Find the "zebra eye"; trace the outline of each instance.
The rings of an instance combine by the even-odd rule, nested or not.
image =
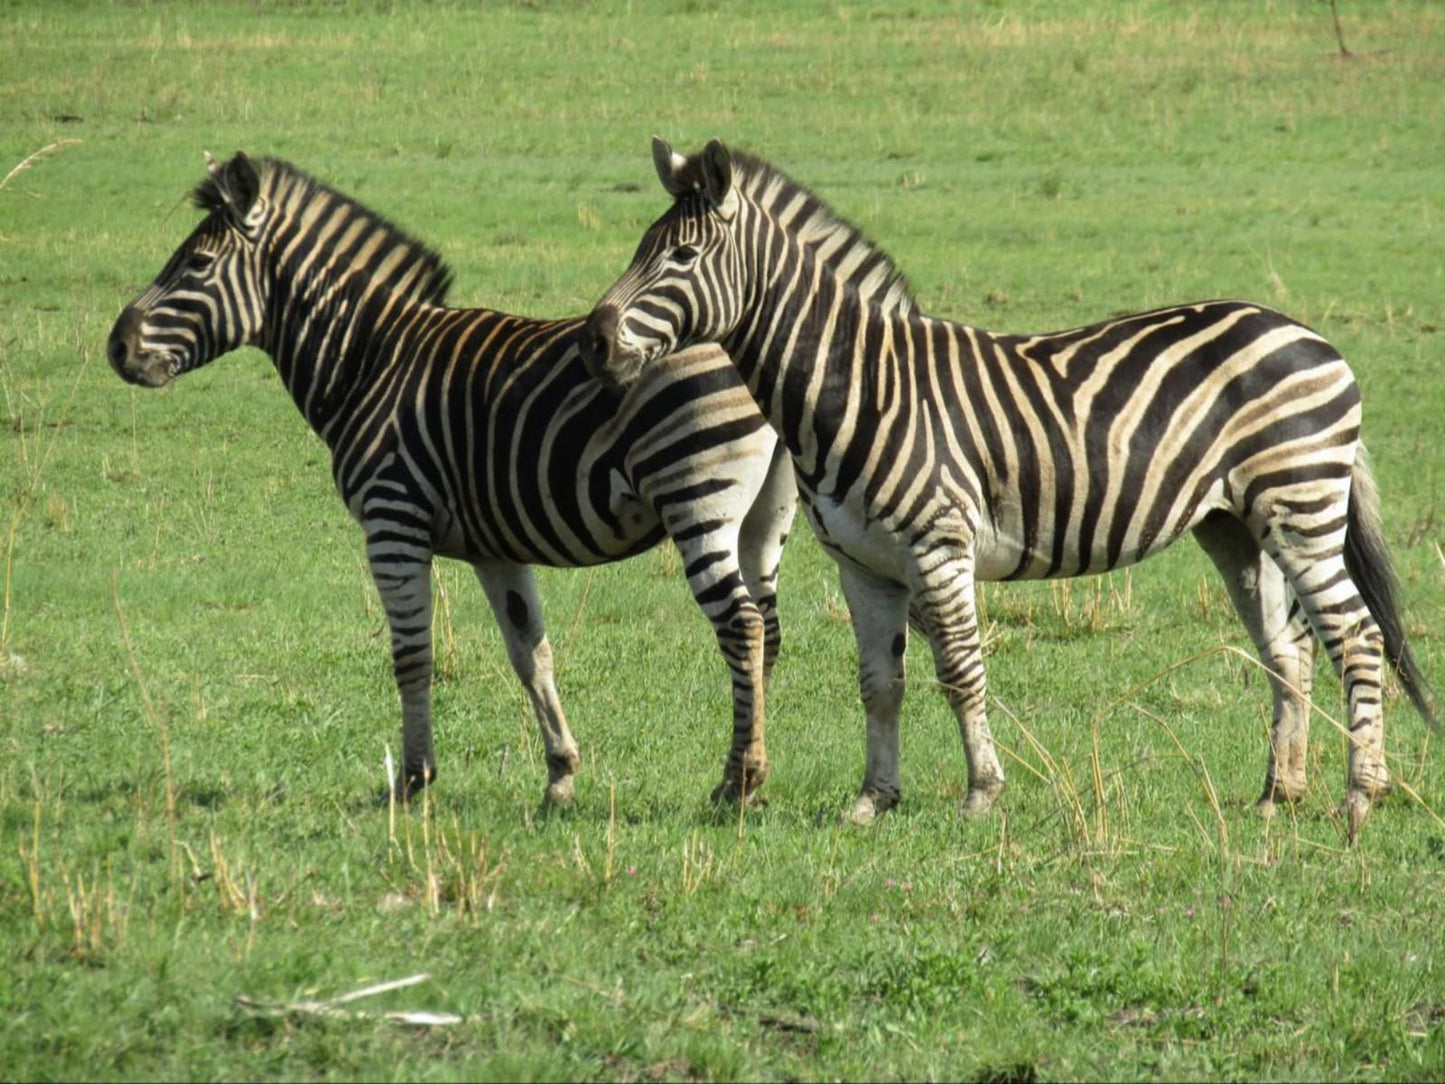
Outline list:
[[[186,264],[188,270],[198,273],[203,273],[212,265],[215,259],[214,254],[202,251],[195,251],[188,258]]]
[[[673,263],[686,264],[690,263],[696,259],[698,255],[698,250],[692,246],[683,244],[678,246],[670,253],[669,258]]]

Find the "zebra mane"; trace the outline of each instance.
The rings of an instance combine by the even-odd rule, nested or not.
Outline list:
[[[439,254],[363,204],[321,182],[285,160],[267,157],[254,160],[261,179],[260,189],[272,204],[273,210],[297,221],[308,208],[343,207],[352,222],[362,222],[371,254],[367,261],[371,286],[376,286],[380,267],[388,267],[387,277],[393,278],[406,299],[443,306],[452,281],[452,274]],[[191,193],[192,204],[207,212],[223,211],[230,203],[214,176],[207,176]],[[331,230],[332,237],[340,237],[346,230]],[[406,258],[390,258],[401,250]]]
[[[753,203],[764,210],[790,234],[815,251],[827,264],[843,273],[848,286],[880,308],[906,314],[917,308],[911,285],[891,256],[816,194],[769,163],[748,153],[729,148],[735,186]],[[701,153],[689,157],[679,173],[679,181],[702,186]]]

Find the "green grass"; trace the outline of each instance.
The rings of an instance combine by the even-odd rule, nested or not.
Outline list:
[[[725,668],[675,566],[662,552],[598,571],[541,574],[564,699],[586,759],[574,811],[543,817],[541,747],[478,588],[463,567],[442,566],[450,616],[439,631],[438,784],[423,815],[372,806],[400,713],[360,537],[331,489],[325,457],[260,355],[245,351],[156,394],[124,386],[104,363],[105,333],[195,221],[183,195],[202,175],[202,150],[284,155],[436,244],[456,270],[455,300],[546,316],[585,312],[665,203],[647,156],[654,131],[687,151],[716,135],[775,160],[893,252],[928,310],[1006,330],[1052,329],[1171,301],[1236,294],[1276,304],[1327,334],[1354,364],[1415,644],[1427,671],[1445,683],[1443,484],[1445,12],[1426,2],[1340,0],[1351,61],[1339,58],[1327,4],[1298,2],[719,4],[0,4],[0,175],[40,148],[73,139],[0,187],[0,518],[4,589],[0,644],[0,1074],[8,1078],[1221,1078],[1440,1078],[1445,1075],[1445,777],[1425,729],[1400,697],[1388,702],[1390,766],[1421,798],[1385,802],[1351,851],[1333,809],[1344,785],[1343,739],[1316,719],[1311,793],[1295,814],[1261,824],[1251,808],[1263,778],[1269,694],[1256,668],[1220,645],[1248,646],[1207,561],[1192,543],[1105,579],[986,589],[993,717],[1011,787],[991,821],[962,821],[963,752],[917,640],[903,736],[904,805],[869,831],[836,826],[862,772],[853,649],[832,567],[800,527],[783,564],[785,644],[770,703],[770,804],[738,823],[707,806],[729,737]],[[237,996],[292,1004],[423,971],[431,981],[350,1006],[459,1013],[451,1027],[248,1012]],[[1319,707],[1338,716],[1338,683],[1321,671]]]

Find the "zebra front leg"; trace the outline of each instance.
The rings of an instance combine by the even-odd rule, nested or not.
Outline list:
[[[484,562],[474,566],[506,644],[509,659],[530,700],[544,744],[549,781],[544,794],[544,804],[561,807],[573,801],[574,776],[581,766],[579,751],[568,726],[554,680],[552,652],[544,628],[540,601],[531,567],[507,562]]]
[[[758,606],[749,592],[738,563],[737,536],[723,519],[695,527],[679,527],[673,537],[683,561],[692,595],[713,626],[717,641],[731,674],[733,713],[733,735],[721,782],[711,793],[712,802],[746,802],[767,776],[768,764],[765,746],[764,684],[765,624]]]
[[[1263,817],[1273,816],[1279,802],[1294,804],[1303,797],[1306,785],[1306,761],[1315,640],[1300,603],[1295,599],[1278,564],[1261,547],[1244,523],[1227,513],[1214,512],[1194,528],[1194,535],[1220,572],[1232,602],[1257,649],[1273,692],[1273,710],[1267,775],[1258,807]]]
[[[390,782],[394,796],[407,799],[434,781],[436,773],[431,718],[431,691],[433,664],[431,633],[432,609],[430,576],[431,554],[399,556],[394,540],[368,541],[368,555],[372,576],[384,606],[390,629],[394,674],[402,709],[402,760],[399,777]]]
[[[955,715],[967,759],[968,791],[960,811],[969,818],[986,816],[1005,787],[1005,779],[986,717],[986,677],[981,646],[981,635],[975,597],[975,583],[971,562],[943,564],[931,572],[926,588],[915,597],[914,604],[928,630],[937,679]]]
[[[907,640],[909,593],[904,586],[879,577],[845,561],[839,561],[840,579],[852,620],[858,653],[860,695],[865,712],[866,734],[866,757],[863,783],[848,818],[858,825],[871,823],[877,815],[897,806],[901,793],[899,767],[899,714],[905,691],[905,656]]]
[[[745,593],[732,600],[733,612],[727,620],[716,625],[719,645],[730,667],[733,705],[733,735],[721,782],[711,795],[713,803],[754,802],[756,792],[765,782],[770,768],[765,746],[765,621],[757,605]]]

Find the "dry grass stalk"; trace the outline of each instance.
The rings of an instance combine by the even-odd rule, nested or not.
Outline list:
[[[1099,745],[1099,729],[1098,720],[1094,719],[1091,725],[1091,744],[1090,763],[1095,804],[1095,827],[1094,838],[1101,842],[1109,838],[1109,819]]]
[[[15,176],[32,168],[42,160],[53,155],[60,153],[68,147],[82,143],[80,139],[63,139],[51,143],[33,152],[10,170],[0,181],[0,190],[4,189]]]
[[[127,911],[117,902],[111,868],[108,860],[104,885],[102,885],[98,865],[93,868],[89,886],[83,874],[76,873],[73,882],[67,871],[61,870],[60,875],[71,920],[72,936],[72,953],[78,959],[92,959],[100,955],[109,945],[123,943],[127,922]]]
[[[606,845],[603,877],[604,883],[610,884],[613,879],[615,870],[615,837],[616,819],[615,796],[615,781],[609,774],[609,814],[606,835]]]
[[[572,622],[568,630],[566,640],[562,647],[566,648],[573,642],[573,638],[583,622],[597,569],[593,566],[587,569],[582,596]],[[560,650],[554,650],[554,677],[561,672],[564,652]]]
[[[32,912],[38,932],[70,930],[70,954],[77,960],[95,959],[108,949],[123,944],[127,932],[129,907],[116,897],[111,861],[107,859],[103,881],[98,863],[94,864],[88,878],[84,873],[71,873],[62,862],[57,864],[54,874],[60,882],[64,905],[62,909],[42,867],[42,831],[44,796],[39,780],[32,771],[36,797],[29,844],[21,837],[18,847],[32,903]]]
[[[440,826],[428,843],[425,903],[432,915],[454,912],[469,916],[491,913],[496,903],[497,885],[505,869],[505,859],[493,855],[489,844],[474,832],[464,833],[454,816],[450,829]]]
[[[387,846],[389,863],[404,857],[406,868],[421,878],[420,888],[409,886],[399,888],[401,899],[418,900],[432,916],[456,913],[473,916],[491,912],[495,906],[498,882],[505,868],[504,858],[493,855],[489,844],[475,833],[463,832],[454,815],[450,826],[433,824],[436,809],[430,800],[430,788],[422,789],[419,812],[421,823],[420,857],[414,840],[410,804],[406,796],[402,795],[403,839],[398,842],[396,830],[397,807],[395,763],[389,745],[384,751],[388,813]]]
[[[681,859],[681,888],[684,895],[694,894],[705,882],[718,875],[720,869],[712,848],[701,836],[699,832],[694,831],[683,843]]]
[[[400,781],[396,775],[394,759],[388,743],[384,748],[385,792],[387,796],[388,814],[388,856],[392,854],[397,847],[395,830],[396,810],[396,789]]]
[[[591,877],[593,873],[591,864],[586,855],[582,846],[579,833],[574,833],[572,853],[572,860],[578,871],[587,877]]]
[[[1087,850],[1103,845],[1104,839],[1095,836],[1068,763],[1058,761],[1013,712],[995,698],[991,698],[993,704],[1000,708],[1015,724],[1046,769],[1042,773],[1003,745],[998,746],[1016,762],[1048,785],[1053,792],[1068,839],[1069,846],[1076,850]]]
[[[1334,30],[1341,59],[1352,59],[1354,55],[1346,45],[1338,10],[1337,0],[1330,0],[1330,5]]]
[[[1174,743],[1181,757],[1195,774],[1215,815],[1218,844],[1222,852],[1228,848],[1228,831],[1216,790],[1213,784],[1203,757],[1196,758],[1189,753],[1169,723],[1160,716],[1132,700],[1128,706],[1160,726]],[[1209,843],[1209,833],[1186,805],[1186,810],[1195,822],[1205,842]]]
[[[3,608],[0,612],[0,657],[8,657],[9,629],[12,597],[13,557],[19,530],[36,501],[45,472],[60,436],[68,427],[63,424],[82,380],[86,373],[92,353],[86,345],[86,337],[78,335],[78,347],[81,360],[69,388],[50,440],[38,449],[38,456],[33,452],[26,439],[23,416],[17,415],[19,460],[26,479],[15,496],[6,538]],[[38,433],[41,427],[38,423],[33,429],[37,434],[30,443],[40,444]]]
[[[247,915],[253,929],[260,917],[260,907],[253,878],[250,872],[227,860],[222,851],[220,839],[213,830],[210,834],[210,848],[213,864],[210,878],[216,885],[219,903],[224,912]]]
[[[143,711],[147,721],[159,734],[170,850],[171,881],[173,889],[179,889],[181,881],[180,852],[178,844],[176,796],[172,769],[169,727],[165,714],[157,712],[149,693],[134,650],[118,589],[118,571],[112,571],[112,591],[113,603],[127,657],[140,694]]]
[[[42,932],[46,928],[49,910],[48,895],[42,886],[40,867],[43,796],[39,780],[32,765],[32,777],[35,793],[31,846],[27,848],[23,837],[19,842],[19,850],[26,873],[26,879],[32,895],[32,911],[38,927]]]
[[[1185,759],[1194,768],[1195,763],[1173,732],[1162,719],[1133,703],[1133,697],[1139,692],[1177,670],[1220,654],[1229,655],[1259,670],[1271,679],[1284,681],[1254,656],[1232,645],[1220,644],[1172,663],[1127,691],[1124,695],[1103,706],[1096,716],[1101,718],[1119,706],[1127,704],[1164,726]],[[1316,714],[1332,727],[1348,742],[1352,739],[1348,727],[1316,703],[1312,697],[1305,697],[1301,690],[1289,682],[1283,682],[1286,688],[1306,699],[1312,714]],[[1385,765],[1391,784],[1397,785],[1439,825],[1445,828],[1445,822],[1400,775]],[[1205,770],[1201,780],[1205,785],[1211,804],[1221,821],[1221,839],[1224,831],[1217,795],[1200,758],[1196,770]]]
[[[456,635],[450,607],[450,597],[443,568],[439,566],[434,572],[433,640],[441,645],[434,663],[435,676],[444,679],[454,679],[460,676],[460,669],[458,664],[459,654]]]
[[[670,539],[656,548],[656,574],[659,578],[671,579],[680,573],[682,565],[680,553]]]

